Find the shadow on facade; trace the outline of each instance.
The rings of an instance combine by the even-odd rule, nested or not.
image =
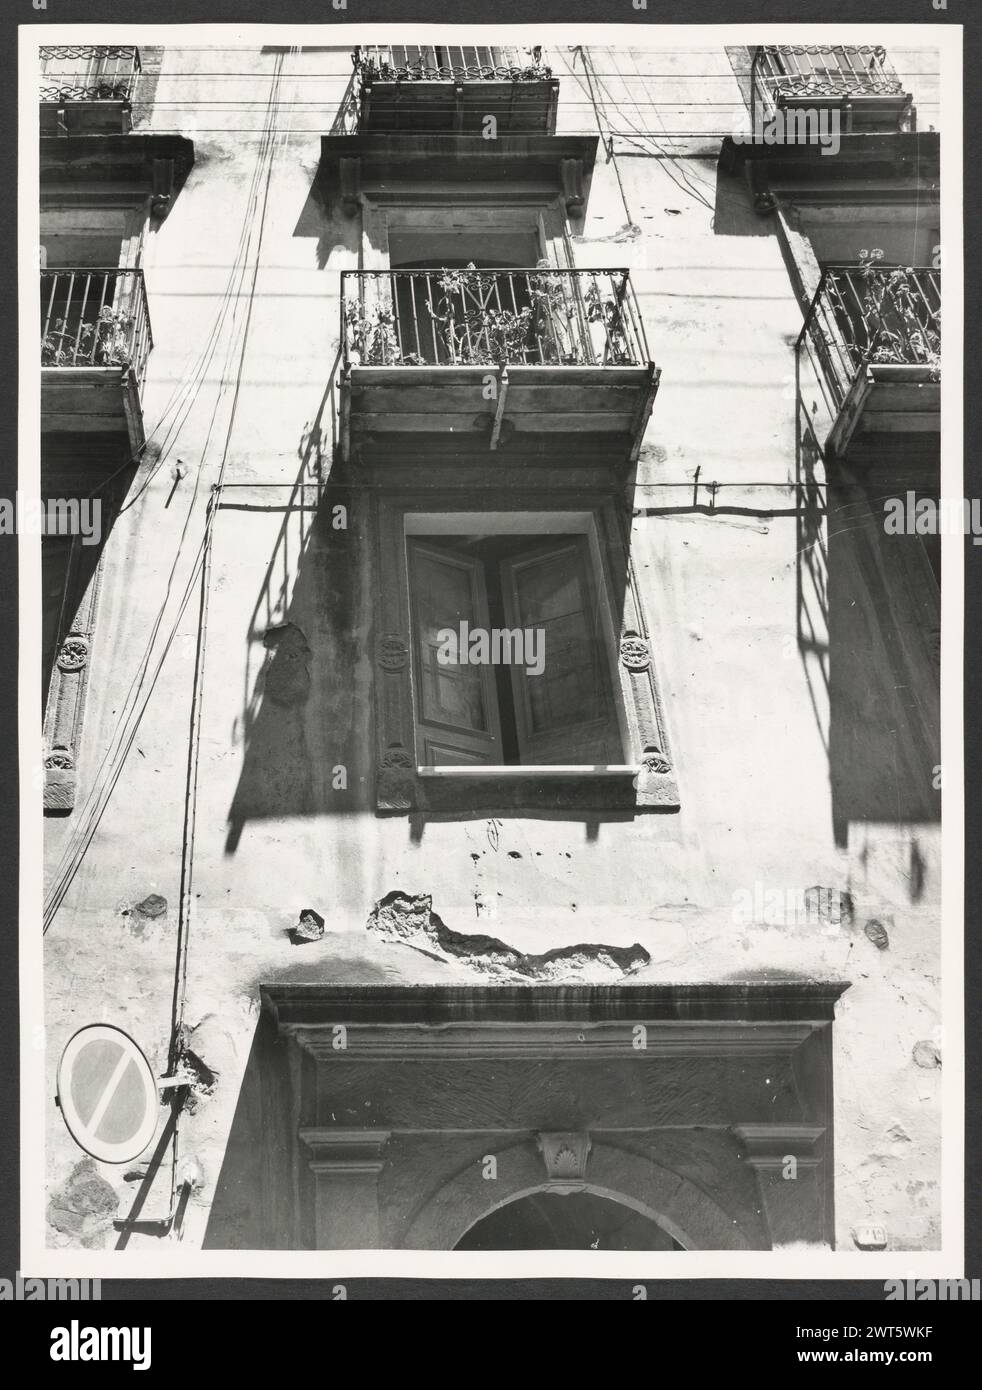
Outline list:
[[[225,853],[235,854],[246,821],[294,817],[375,814],[377,769],[372,732],[374,709],[373,615],[374,541],[372,502],[365,489],[354,487],[336,463],[325,482],[311,482],[310,453],[322,445],[319,424],[311,430],[299,475],[283,508],[283,520],[249,624],[249,650],[261,651],[261,663],[248,666],[238,733],[243,746],[242,772],[229,810]],[[584,823],[587,840],[597,840],[601,822],[630,821],[637,815],[633,785],[611,796],[601,809],[576,804],[538,805],[526,786],[514,793],[514,805],[498,797],[491,806],[469,792],[446,806],[435,805],[404,812],[411,842],[420,843],[428,822],[512,817]],[[619,621],[626,586],[626,575],[617,575],[613,594]],[[222,508],[256,507],[254,503],[238,503],[230,492]],[[343,508],[348,524],[341,530],[335,526],[338,508]]]
[[[359,523],[355,518],[350,487],[337,476],[337,466],[324,477],[325,461],[331,458],[337,433],[337,407],[332,370],[327,389],[298,446],[300,469],[285,502],[239,502],[230,490],[223,500],[223,509],[281,510],[282,520],[247,628],[248,651],[242,709],[236,730],[244,749],[239,782],[229,811],[226,854],[235,854],[245,821],[303,815],[354,814],[367,809],[368,770],[360,765],[366,740],[358,734],[364,718],[355,698],[356,673],[364,642],[351,618],[361,610],[361,579],[355,558]],[[257,668],[250,654],[261,641],[262,657]],[[337,787],[339,765],[345,768],[345,787]],[[342,508],[346,526],[333,525]]]
[[[298,447],[300,469],[285,501],[265,501],[227,489],[222,500],[222,511],[282,511],[282,519],[248,625],[245,685],[234,737],[243,747],[242,772],[229,810],[225,854],[236,854],[245,822],[307,816],[375,814],[380,805],[376,790],[378,769],[373,724],[379,670],[376,659],[378,526],[375,489],[359,484],[337,455],[338,409],[335,388],[337,359],[323,398]],[[421,842],[427,821],[486,819],[491,816],[584,823],[589,840],[597,840],[601,821],[631,821],[637,813],[635,787],[623,778],[596,803],[592,788],[579,784],[550,799],[529,792],[529,783],[507,789],[492,788],[492,804],[472,785],[439,802],[433,790],[425,804],[403,812],[411,841]],[[505,494],[487,481],[462,495],[458,489],[431,494],[434,507],[477,509],[500,507]],[[613,616],[619,630],[627,593],[626,565],[610,573]],[[430,465],[453,458],[453,445],[437,439]],[[520,450],[501,449],[498,469],[523,462]],[[399,456],[426,476],[427,457]],[[550,494],[543,492],[527,505],[546,505]],[[627,494],[633,493],[633,476],[625,481]]]
[[[846,460],[825,458],[799,387],[796,411],[796,463],[798,494],[796,620],[798,649],[816,721],[828,759],[835,843],[847,848],[851,826],[868,823],[898,827],[940,823],[940,794],[935,777],[940,758],[939,611],[928,559],[918,536],[887,536],[883,524],[883,502],[887,496],[902,496],[907,483],[931,490],[931,477],[938,467],[929,450],[907,449],[893,436],[869,447],[858,468]],[[924,862],[915,838],[911,843],[911,901],[917,901],[924,888]]]
[[[322,271],[328,267],[332,254],[342,255],[347,266],[360,263],[362,245],[360,219],[334,216],[322,185],[314,178],[293,233],[293,237],[316,240],[315,256],[317,268]]]

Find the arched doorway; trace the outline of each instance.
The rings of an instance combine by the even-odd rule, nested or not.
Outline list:
[[[507,1202],[476,1222],[456,1244],[455,1249],[475,1251],[484,1250],[596,1249],[601,1250],[680,1250],[684,1247],[647,1216],[613,1199],[587,1191],[568,1194],[540,1191]]]

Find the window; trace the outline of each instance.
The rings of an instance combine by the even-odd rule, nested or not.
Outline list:
[[[408,545],[413,626],[413,652],[418,762],[427,767],[458,764],[519,765],[621,764],[624,760],[606,641],[586,537],[578,534],[544,538],[498,536],[410,538]]]
[[[551,509],[549,493],[528,487],[509,510],[504,492],[482,512],[459,509],[459,490],[433,487],[425,495],[386,489],[376,502],[377,579],[375,594],[377,809],[383,813],[413,810],[473,814],[476,808],[625,811],[678,808],[678,793],[652,662],[618,508],[611,498],[587,500],[580,511]]]

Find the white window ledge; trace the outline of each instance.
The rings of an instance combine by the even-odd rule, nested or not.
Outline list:
[[[423,777],[447,777],[512,778],[561,776],[572,779],[577,778],[624,776],[637,776],[641,769],[636,765],[469,765],[417,766],[417,774]]]

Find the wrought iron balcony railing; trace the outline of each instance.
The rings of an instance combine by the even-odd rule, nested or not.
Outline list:
[[[816,353],[836,408],[841,407],[858,373],[866,367],[922,369],[916,374],[930,381],[940,380],[941,322],[941,271],[932,268],[887,266],[876,260],[862,266],[834,266],[825,268],[799,337],[799,350],[806,342]]]
[[[64,45],[60,46],[42,46],[40,50],[41,72],[39,100],[44,103],[114,101],[132,103],[141,68],[139,48],[131,46]]]
[[[912,121],[911,100],[881,45],[766,45],[755,48],[751,70],[751,114],[769,121],[779,108],[812,103],[817,107],[833,102],[872,101],[907,114],[897,119],[899,124]]]
[[[627,270],[492,269],[458,268],[342,273],[342,339],[345,363],[364,366],[458,366],[515,364],[533,366],[632,366],[650,363],[644,331]]]
[[[119,368],[131,370],[136,381],[141,382],[152,343],[152,338],[143,271],[138,270],[90,268],[64,268],[41,272],[41,366],[49,368]]]
[[[400,46],[367,45],[355,47],[352,57],[355,69],[362,80],[413,82],[542,81],[551,77],[551,69],[544,63],[541,45],[527,48],[478,46]]]

